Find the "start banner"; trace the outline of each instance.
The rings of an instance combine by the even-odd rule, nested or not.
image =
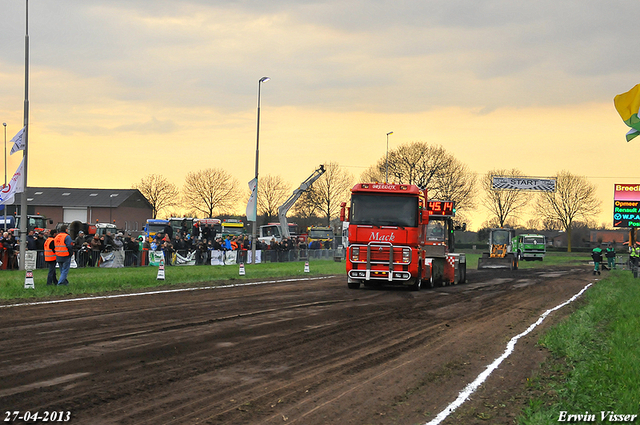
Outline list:
[[[528,177],[492,176],[492,188],[495,190],[519,190],[536,191],[555,192],[556,188],[556,179],[544,179]]]

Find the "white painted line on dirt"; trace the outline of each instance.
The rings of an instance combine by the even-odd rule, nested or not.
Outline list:
[[[259,285],[273,283],[292,282],[318,280],[331,278],[335,276],[322,276],[324,277],[304,278],[276,280],[254,282],[250,282],[216,286],[198,287],[164,290],[143,292],[126,294],[109,295],[103,296],[94,296],[47,301],[2,305],[0,305],[0,308],[6,308],[26,306],[32,306],[82,301],[131,297],[147,295],[151,295],[171,293],[203,290],[233,288],[236,287]]]
[[[514,350],[516,342],[522,337],[528,334],[536,327],[544,321],[549,314],[569,304],[574,301],[586,291],[593,283],[589,283],[582,290],[565,302],[543,313],[536,322],[529,326],[529,328],[520,334],[512,338],[508,344],[504,353],[492,363],[471,383],[466,386],[459,394],[456,400],[449,405],[432,420],[424,425],[438,425],[466,401],[470,396],[490,375]]]

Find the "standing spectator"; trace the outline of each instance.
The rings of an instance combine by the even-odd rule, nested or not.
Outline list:
[[[36,237],[35,233],[33,230],[29,231],[26,239],[27,249],[28,250],[36,250]]]
[[[118,232],[113,240],[112,246],[113,244],[113,249],[117,251],[122,251],[124,248],[123,234]]]
[[[101,241],[98,235],[96,234],[90,242],[91,254],[91,266],[96,267],[98,266],[100,257],[100,253],[102,249],[102,246]]]
[[[611,270],[615,269],[615,260],[616,254],[615,249],[611,243],[609,243],[605,251],[605,255],[607,259],[608,264],[608,268]]]
[[[61,271],[58,285],[68,285],[69,283],[67,279],[71,263],[71,256],[73,253],[73,242],[70,236],[66,233],[68,228],[67,224],[63,224],[60,228],[60,232],[54,238],[56,258]]]
[[[44,253],[44,246],[46,238],[48,238],[49,234],[49,231],[45,229],[44,232],[40,232],[37,236],[36,242],[37,260],[37,268],[42,268],[45,266]],[[46,237],[45,236],[46,233]]]
[[[633,246],[633,247],[630,248],[630,263],[632,270],[636,270],[638,266],[638,263],[640,259],[640,247],[638,243],[639,242],[635,242]]]
[[[170,243],[173,239],[173,229],[169,222],[168,224],[165,225],[163,231],[165,235],[169,237],[169,241]]]
[[[598,246],[596,246],[592,251],[592,257],[594,264],[594,269],[593,274],[596,275],[596,274],[600,275],[600,264],[602,261],[602,249]]]
[[[47,285],[58,285],[58,280],[56,276],[56,260],[57,258],[55,252],[55,237],[57,233],[57,229],[53,229],[44,243],[44,259],[48,267]]]

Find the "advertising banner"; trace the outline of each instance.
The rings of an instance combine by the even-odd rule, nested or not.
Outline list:
[[[614,200],[613,223],[613,227],[620,227],[633,228],[640,227],[640,184],[614,184]]]

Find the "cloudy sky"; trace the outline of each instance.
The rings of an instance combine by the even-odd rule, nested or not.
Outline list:
[[[33,0],[29,3],[30,93],[29,186],[128,188],[150,173],[161,174],[180,187],[187,172],[211,167],[227,169],[244,187],[254,174],[258,80],[263,76],[272,77],[261,88],[260,175],[280,175],[295,187],[323,162],[336,161],[357,177],[386,153],[386,135],[390,130],[389,148],[416,140],[441,145],[480,176],[493,168],[519,168],[528,176],[548,177],[563,169],[586,177],[599,188],[603,212],[597,221],[612,224],[613,183],[640,183],[637,160],[640,142],[625,142],[626,127],[613,107],[613,97],[640,83],[640,56],[636,54],[640,2],[629,0],[540,0],[533,2],[506,0],[239,0],[235,1],[159,0]],[[7,123],[8,140],[23,126],[25,0],[3,0],[0,7],[0,120]],[[9,179],[20,162],[20,153],[8,158]],[[58,160],[64,161],[66,170],[52,169]],[[471,227],[476,227],[486,218],[479,213]]]

